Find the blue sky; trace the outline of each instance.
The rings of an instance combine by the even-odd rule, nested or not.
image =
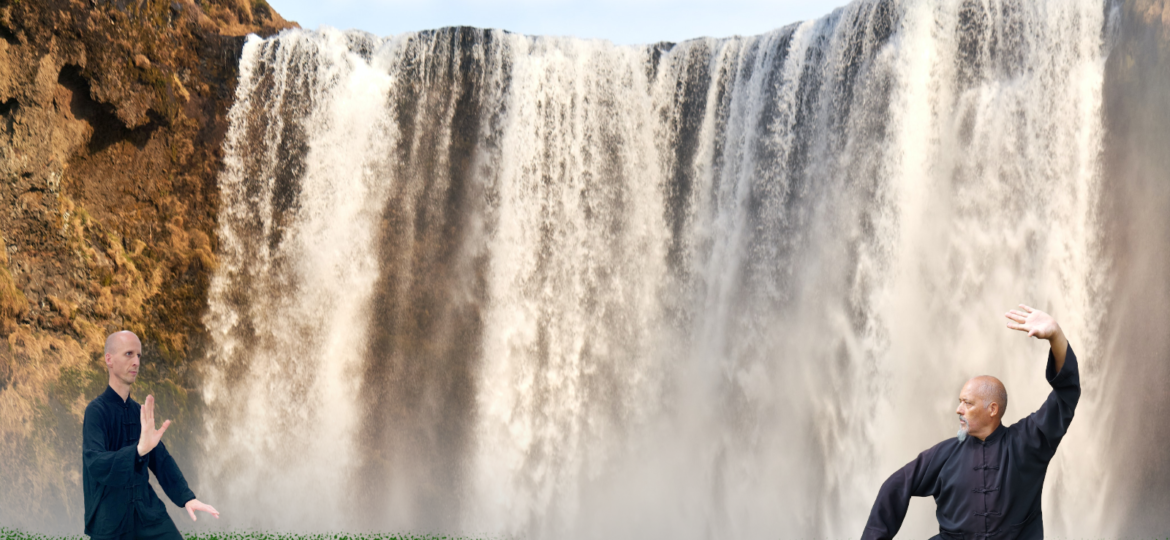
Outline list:
[[[619,44],[639,44],[663,41],[678,41],[705,36],[755,35],[799,21],[818,18],[845,4],[845,0],[481,0],[267,0],[281,15],[311,30],[325,24],[339,29],[358,28],[382,36],[411,31],[458,25],[504,29],[525,34],[607,39]]]

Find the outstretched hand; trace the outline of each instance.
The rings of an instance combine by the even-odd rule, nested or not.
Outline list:
[[[216,509],[209,505],[201,502],[196,499],[189,500],[184,507],[193,521],[198,521],[195,513],[197,510],[211,514],[218,519],[219,517],[219,513]]]
[[[154,414],[154,399],[152,395],[148,395],[145,402],[140,411],[141,432],[137,448],[139,456],[144,456],[154,449],[158,444],[171,421],[167,420],[162,424],[161,428],[156,429]]]
[[[1049,341],[1055,361],[1056,372],[1059,373],[1064,363],[1068,343],[1060,327],[1052,316],[1042,311],[1020,304],[1017,309],[1010,310],[1005,315],[1009,320],[1007,327],[1011,329],[1027,332],[1028,336]]]

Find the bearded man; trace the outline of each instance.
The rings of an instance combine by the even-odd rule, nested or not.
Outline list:
[[[104,393],[89,403],[85,411],[83,430],[83,481],[85,512],[84,532],[94,540],[137,540],[156,539],[183,540],[181,535],[149,483],[149,472],[153,472],[159,484],[174,504],[186,509],[192,520],[196,520],[195,511],[207,512],[218,518],[219,514],[213,507],[197,500],[187,484],[181,472],[160,439],[170,424],[169,419],[156,429],[153,396],[148,395],[143,407],[128,396],[139,371],[142,347],[139,338],[127,330],[109,335],[106,341],[104,358],[109,374],[109,385]]]
[[[933,496],[936,502],[939,533],[934,539],[1043,539],[1041,494],[1047,468],[1071,422],[1080,394],[1077,360],[1058,323],[1048,314],[1024,305],[1007,313],[1007,327],[1050,342],[1046,378],[1053,389],[1044,404],[1035,412],[1011,426],[1000,425],[1007,404],[1007,392],[1000,380],[989,376],[974,377],[965,384],[959,396],[959,431],[957,437],[944,441],[920,454],[916,459],[894,473],[881,487],[862,536],[863,540],[892,539],[900,528],[912,496]]]

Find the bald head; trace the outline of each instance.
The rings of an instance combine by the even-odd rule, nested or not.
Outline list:
[[[1008,398],[1005,386],[1000,380],[993,376],[985,375],[972,378],[968,383],[974,389],[976,394],[983,400],[985,404],[998,403],[1000,418],[1006,409],[1008,402]]]
[[[968,433],[982,441],[1001,425],[1003,413],[1007,404],[1007,393],[1002,383],[994,377],[988,376],[981,376],[970,379],[964,386],[959,395],[959,404],[956,411],[959,417],[960,430],[958,437],[961,443]]]
[[[110,334],[106,339],[104,349],[104,353],[108,355],[116,353],[128,341],[136,343],[140,343],[139,339],[134,333],[124,330]]]
[[[125,401],[129,393],[130,387],[134,382],[139,371],[142,346],[138,337],[130,331],[119,331],[108,336],[105,343],[105,351],[104,358],[110,377],[110,385]]]

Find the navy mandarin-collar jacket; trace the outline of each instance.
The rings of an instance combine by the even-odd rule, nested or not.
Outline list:
[[[863,540],[892,539],[899,529],[906,514],[911,496],[935,497],[940,533],[935,538],[947,540],[1043,539],[1043,522],[1041,512],[1041,494],[1048,465],[1071,422],[1080,394],[1078,363],[1070,345],[1066,350],[1066,360],[1060,372],[1055,374],[1055,360],[1050,350],[1045,376],[1053,389],[1044,404],[1035,412],[1011,426],[1000,426],[983,441],[969,436],[962,444],[955,438],[949,439],[923,452],[913,461],[893,474],[881,487],[862,536]]]
[[[133,522],[131,512],[137,511],[141,520],[151,521],[166,518],[166,508],[150,486],[148,470],[154,473],[159,484],[172,502],[181,508],[195,497],[176,464],[161,441],[147,456],[138,456],[137,445],[141,430],[139,404],[129,397],[125,402],[112,388],[108,387],[105,392],[88,404],[85,412],[83,428],[83,482],[85,509],[85,534],[95,538],[118,536],[128,532]]]

